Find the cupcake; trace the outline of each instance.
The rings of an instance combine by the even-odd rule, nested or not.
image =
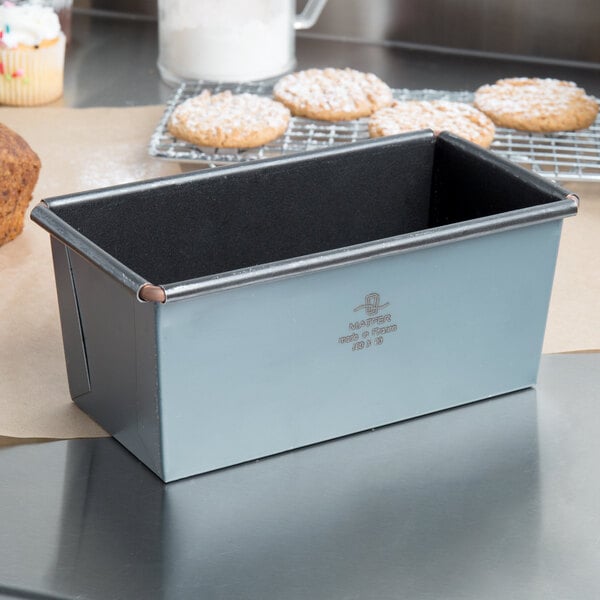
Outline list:
[[[65,37],[61,30],[58,17],[51,8],[37,5],[16,5],[6,1],[0,8],[0,103],[19,106],[31,106],[49,103],[61,97],[63,92]]]

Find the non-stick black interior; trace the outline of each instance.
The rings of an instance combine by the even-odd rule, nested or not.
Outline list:
[[[564,199],[566,192],[555,185],[528,171],[515,165],[450,134],[441,134],[436,141],[432,186],[431,191],[429,228],[503,213],[514,210],[536,206]]]
[[[50,206],[60,217],[121,262],[153,284],[167,284],[339,248],[560,199],[553,187],[543,181],[536,187],[516,176],[510,166],[490,160],[487,154],[448,136],[436,139],[431,133],[422,133],[350,145],[310,155],[298,155],[265,164],[257,163],[154,182],[140,187],[115,189],[115,194]]]

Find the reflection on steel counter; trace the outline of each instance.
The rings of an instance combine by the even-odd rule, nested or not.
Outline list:
[[[471,598],[503,574],[487,567],[503,563],[505,569],[525,577],[540,534],[536,391],[526,390],[490,402],[383,429],[212,474],[165,485],[119,447],[108,442],[69,447],[62,509],[63,523],[52,587],[90,598],[244,598],[248,600],[326,598],[396,598],[426,582],[440,598],[452,588],[456,597]],[[501,549],[506,539],[511,539],[510,552]]]

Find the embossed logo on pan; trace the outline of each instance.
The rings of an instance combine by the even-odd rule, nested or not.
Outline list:
[[[389,306],[389,302],[382,304],[380,302],[380,296],[377,292],[372,292],[365,296],[364,304],[362,304],[354,308],[354,313],[364,309],[366,314],[370,316],[375,315],[382,309]]]
[[[366,317],[359,320],[350,321],[348,325],[348,332],[337,339],[339,344],[351,344],[352,351],[356,351],[382,345],[387,334],[396,332],[398,328],[396,324],[392,322],[392,313],[378,314],[390,305],[390,301],[382,303],[380,294],[376,292],[371,292],[366,295],[364,299],[364,303],[357,306],[353,309],[353,312],[364,311]]]

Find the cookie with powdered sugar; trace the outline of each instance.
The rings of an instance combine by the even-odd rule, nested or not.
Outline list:
[[[598,102],[573,82],[553,79],[527,78],[508,78],[499,80],[495,84],[481,86],[475,93],[475,106],[489,116],[497,126],[532,132],[550,132],[579,130],[589,127],[595,120],[598,113]]]
[[[201,94],[185,101],[174,109],[168,123],[168,130],[175,137],[197,145],[222,148],[254,148],[273,141],[286,131],[290,118],[290,111],[280,103],[269,98],[248,93],[234,94],[229,91],[213,94],[208,90],[204,90]]]
[[[344,69],[333,68],[319,69],[314,68],[285,75],[274,87],[274,97],[290,109],[293,115],[313,119],[331,121],[343,121],[369,116],[378,109],[389,105],[393,102],[392,92],[388,85],[375,75],[348,68]]]
[[[391,106],[377,111],[369,120],[368,126],[370,137],[380,137],[424,129],[431,129],[435,132],[448,131],[486,148],[490,146],[494,138],[495,128],[491,120],[481,112],[469,104],[442,100],[434,101],[397,101]]]

